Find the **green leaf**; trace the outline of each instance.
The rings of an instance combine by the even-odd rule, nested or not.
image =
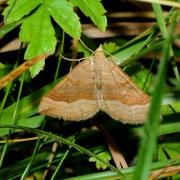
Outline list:
[[[72,4],[65,0],[46,0],[45,3],[47,9],[56,22],[59,24],[66,33],[75,38],[79,38],[81,34],[81,25],[79,21],[79,19],[75,12],[73,10]]]
[[[100,161],[96,158],[94,157],[93,157],[89,158],[90,163],[91,162],[95,162],[96,164],[96,168],[99,169],[103,169],[103,170],[107,169],[108,166]],[[111,159],[111,156],[109,152],[102,152],[96,155],[98,156],[98,157],[102,159],[107,161],[108,163]]]
[[[8,24],[7,24],[0,28],[0,38],[2,38],[9,32],[14,29],[22,23],[22,20],[15,22]]]
[[[8,2],[9,6],[4,10],[3,15],[6,17],[7,16],[6,20],[5,18],[5,23],[7,24],[20,20],[23,16],[27,15],[43,1],[41,0],[15,0],[17,1],[13,0],[9,0]]]
[[[71,0],[74,5],[80,8],[81,11],[88,17],[90,17],[94,24],[98,26],[98,28],[102,30],[103,31],[105,31],[107,24],[107,19],[105,15],[103,14],[106,12],[102,4],[101,5],[101,0]]]
[[[56,42],[55,33],[54,29],[51,23],[50,17],[44,6],[41,6],[36,12],[25,20],[22,25],[21,28],[20,34],[19,34],[21,41],[28,42],[29,40],[29,44],[27,49],[25,53],[25,59],[30,59],[37,56],[45,53],[52,54],[54,53],[55,49]],[[30,68],[31,76],[33,77],[37,75],[44,65],[44,61],[41,61]]]
[[[29,70],[31,74],[31,76],[32,78],[39,74],[39,73],[43,68],[45,64],[45,61],[43,60],[39,62],[38,62],[31,67],[30,66]]]
[[[103,50],[107,51],[109,53],[113,53],[117,51],[117,49],[118,51],[120,47],[117,45],[115,44],[117,43],[112,42],[106,43],[106,42],[102,45],[103,49]]]

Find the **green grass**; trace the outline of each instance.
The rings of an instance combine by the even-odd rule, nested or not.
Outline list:
[[[38,114],[38,107],[42,96],[54,87],[63,77],[63,75],[69,72],[69,64],[65,61],[61,60],[62,55],[66,57],[72,57],[70,35],[74,38],[79,37],[81,31],[78,17],[66,1],[63,3],[64,11],[71,15],[72,24],[68,24],[65,20],[57,19],[58,12],[52,12],[52,6],[49,0],[45,5],[38,0],[34,5],[31,1],[26,7],[22,7],[20,12],[18,9],[22,6],[19,0],[16,5],[10,2],[10,10],[7,9],[4,13],[7,23],[0,30],[0,38],[6,38],[20,24],[24,23],[21,34],[21,40],[27,40],[32,49],[26,51],[26,56],[35,56],[39,53],[47,52],[53,55],[47,59],[45,69],[35,78],[30,78],[35,74],[33,72],[37,73],[42,67],[38,65],[29,73],[25,71],[20,77],[9,84],[0,92],[0,167],[0,179],[24,179],[36,176],[37,180],[42,178],[46,169],[50,166],[48,173],[48,179],[90,180],[111,179],[136,179],[140,180],[148,179],[150,172],[161,169],[180,165],[180,161],[179,157],[180,151],[179,135],[180,129],[180,87],[179,62],[175,60],[180,55],[173,41],[180,39],[180,34],[175,34],[174,30],[179,18],[179,13],[175,7],[170,7],[165,18],[163,14],[164,9],[158,4],[152,4],[152,10],[155,15],[157,23],[138,35],[128,37],[123,35],[99,40],[89,38],[82,36],[83,41],[90,49],[96,49],[101,43],[103,48],[113,56],[116,63],[121,66],[124,70],[138,86],[151,96],[151,104],[148,116],[144,125],[129,125],[114,121],[109,117],[103,113],[98,114],[90,120],[83,122],[69,122],[55,119]],[[98,129],[94,129],[92,122],[100,123],[103,127],[107,129],[113,138],[128,164],[130,166],[125,169],[117,169],[113,160],[109,160],[107,154],[110,153],[107,143],[105,139]],[[83,0],[81,5],[78,0],[72,0],[73,4],[79,7],[86,16],[89,16],[93,23],[103,30],[107,25],[103,6],[98,0],[96,6],[86,6]],[[51,15],[58,24],[50,24],[51,33],[46,32],[46,25],[51,21],[48,19],[44,19],[44,24],[40,23],[45,16],[35,15],[40,16],[35,23],[35,28],[32,32],[26,27],[32,19],[28,19],[34,12],[38,4],[43,12],[46,7],[51,8],[46,14],[47,18]],[[16,68],[23,60],[21,56],[22,50],[21,47],[18,51],[19,55],[17,58],[10,50],[12,61],[2,59],[0,66],[0,79],[9,72],[12,67]],[[79,42],[75,47],[78,57],[83,56],[89,56],[90,52]],[[58,145],[54,155],[54,159],[50,160],[55,141]],[[180,178],[178,174],[173,174],[171,178],[176,179]],[[35,38],[30,38],[29,33],[36,33]],[[32,137],[36,137],[36,140],[27,141]],[[151,58],[146,58],[146,54],[151,54]],[[55,31],[58,42],[54,41],[55,35]],[[157,54],[162,57],[158,61]],[[90,162],[90,158],[94,160],[96,162]],[[12,35],[17,38],[17,33]],[[101,169],[96,168],[100,165]],[[18,140],[24,140],[19,143]],[[31,14],[27,14],[32,10]],[[35,44],[32,48],[31,44]],[[102,167],[106,167],[105,171]]]

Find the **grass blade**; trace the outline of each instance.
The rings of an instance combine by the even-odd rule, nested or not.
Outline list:
[[[141,180],[148,179],[149,172],[151,168],[153,155],[154,151],[156,147],[156,141],[158,130],[158,129],[160,122],[161,105],[163,96],[163,91],[165,83],[165,79],[167,67],[167,63],[170,56],[170,49],[171,39],[172,29],[170,33],[170,34],[166,37],[163,51],[163,55],[158,68],[158,72],[156,81],[154,86],[154,90],[153,94],[150,108],[147,120],[143,130],[143,137],[140,146],[138,156],[138,160],[133,179],[136,180],[136,179]]]

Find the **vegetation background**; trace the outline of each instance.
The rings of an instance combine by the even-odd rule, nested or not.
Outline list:
[[[180,179],[180,142],[180,79],[179,72],[180,52],[179,1],[165,1],[143,0],[132,1],[114,0],[60,0],[30,0],[0,0],[1,13],[2,11],[0,34],[1,39],[0,46],[0,114],[0,179],[84,179],[143,179]],[[63,60],[62,55],[71,59],[91,56],[89,49],[94,50],[101,44],[103,48],[110,55],[109,60],[112,60],[122,68],[140,88],[151,96],[151,107],[145,124],[137,126],[114,121],[108,116],[101,112],[91,119],[84,122],[69,122],[48,117],[38,114],[38,106],[43,95],[58,83],[64,75],[68,73],[75,63]]]

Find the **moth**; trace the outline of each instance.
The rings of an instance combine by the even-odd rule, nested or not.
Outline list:
[[[88,119],[94,116],[100,110],[106,113],[115,120],[118,120],[124,123],[128,123],[133,124],[143,123],[146,117],[149,108],[150,100],[148,95],[138,88],[122,70],[121,68],[120,68],[112,62],[107,60],[101,47],[99,47],[91,57],[78,64],[75,68],[46,95],[42,99],[40,103],[39,109],[39,113],[56,118],[73,121],[77,121],[84,120]]]

